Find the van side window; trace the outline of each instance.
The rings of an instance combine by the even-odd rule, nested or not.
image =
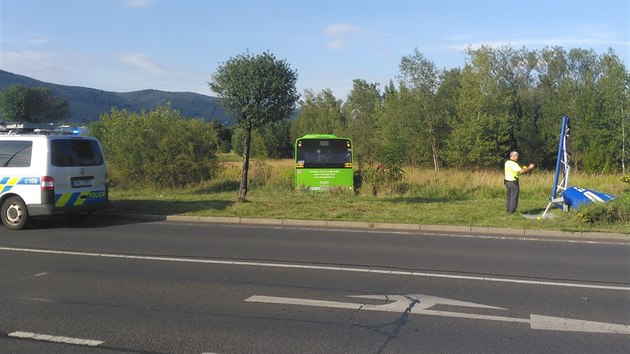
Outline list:
[[[51,140],[51,161],[54,166],[63,167],[88,166],[98,166],[103,164],[104,160],[99,146],[97,141],[93,140],[55,139],[57,140]]]
[[[30,167],[32,151],[32,141],[0,141],[0,167]]]

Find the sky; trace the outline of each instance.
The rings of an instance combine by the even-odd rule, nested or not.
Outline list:
[[[198,93],[216,97],[207,84],[220,65],[239,54],[271,52],[278,60],[285,60],[298,75],[297,88],[301,95],[306,89],[317,93],[329,88],[337,98],[345,101],[355,79],[380,84],[381,89],[392,80],[396,83],[401,57],[414,54],[415,48],[440,69],[462,68],[469,59],[464,50],[485,45],[497,48],[504,46],[534,50],[551,47],[591,49],[600,54],[611,48],[627,67],[630,62],[630,0],[386,0],[274,0],[0,0],[0,69],[46,82],[118,92],[127,92],[145,89]]]

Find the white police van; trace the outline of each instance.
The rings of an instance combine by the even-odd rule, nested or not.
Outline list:
[[[24,228],[34,216],[65,214],[72,216],[86,215],[92,211],[109,206],[108,189],[108,180],[105,162],[100,144],[95,138],[69,135],[62,132],[48,131],[44,134],[36,129],[26,130],[9,130],[5,129],[4,134],[0,133],[0,215],[2,222],[7,228],[18,230]]]

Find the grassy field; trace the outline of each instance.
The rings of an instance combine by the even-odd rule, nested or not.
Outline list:
[[[521,178],[521,197],[517,213],[510,215],[505,213],[505,201],[502,171],[466,171],[407,168],[402,181],[382,184],[365,181],[357,193],[337,190],[322,192],[295,191],[293,184],[293,166],[291,160],[275,160],[253,161],[250,170],[250,186],[245,204],[237,202],[241,163],[232,159],[223,157],[221,172],[217,178],[197,186],[184,189],[118,189],[115,185],[109,190],[113,205],[109,212],[144,214],[253,217],[310,220],[328,220],[418,224],[431,225],[451,225],[604,232],[630,233],[630,224],[626,222],[611,224],[591,224],[580,219],[577,212],[563,212],[553,206],[550,211],[554,218],[538,220],[524,216],[542,214],[547,206],[553,183],[553,173],[548,171],[535,171]],[[621,181],[620,176],[612,175],[597,176],[571,173],[569,185],[587,188],[619,196],[629,192],[630,185]]]

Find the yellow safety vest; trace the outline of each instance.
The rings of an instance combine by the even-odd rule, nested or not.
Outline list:
[[[518,172],[522,167],[516,162],[512,160],[507,160],[505,163],[505,180],[508,181],[517,181],[519,177],[519,172]]]

